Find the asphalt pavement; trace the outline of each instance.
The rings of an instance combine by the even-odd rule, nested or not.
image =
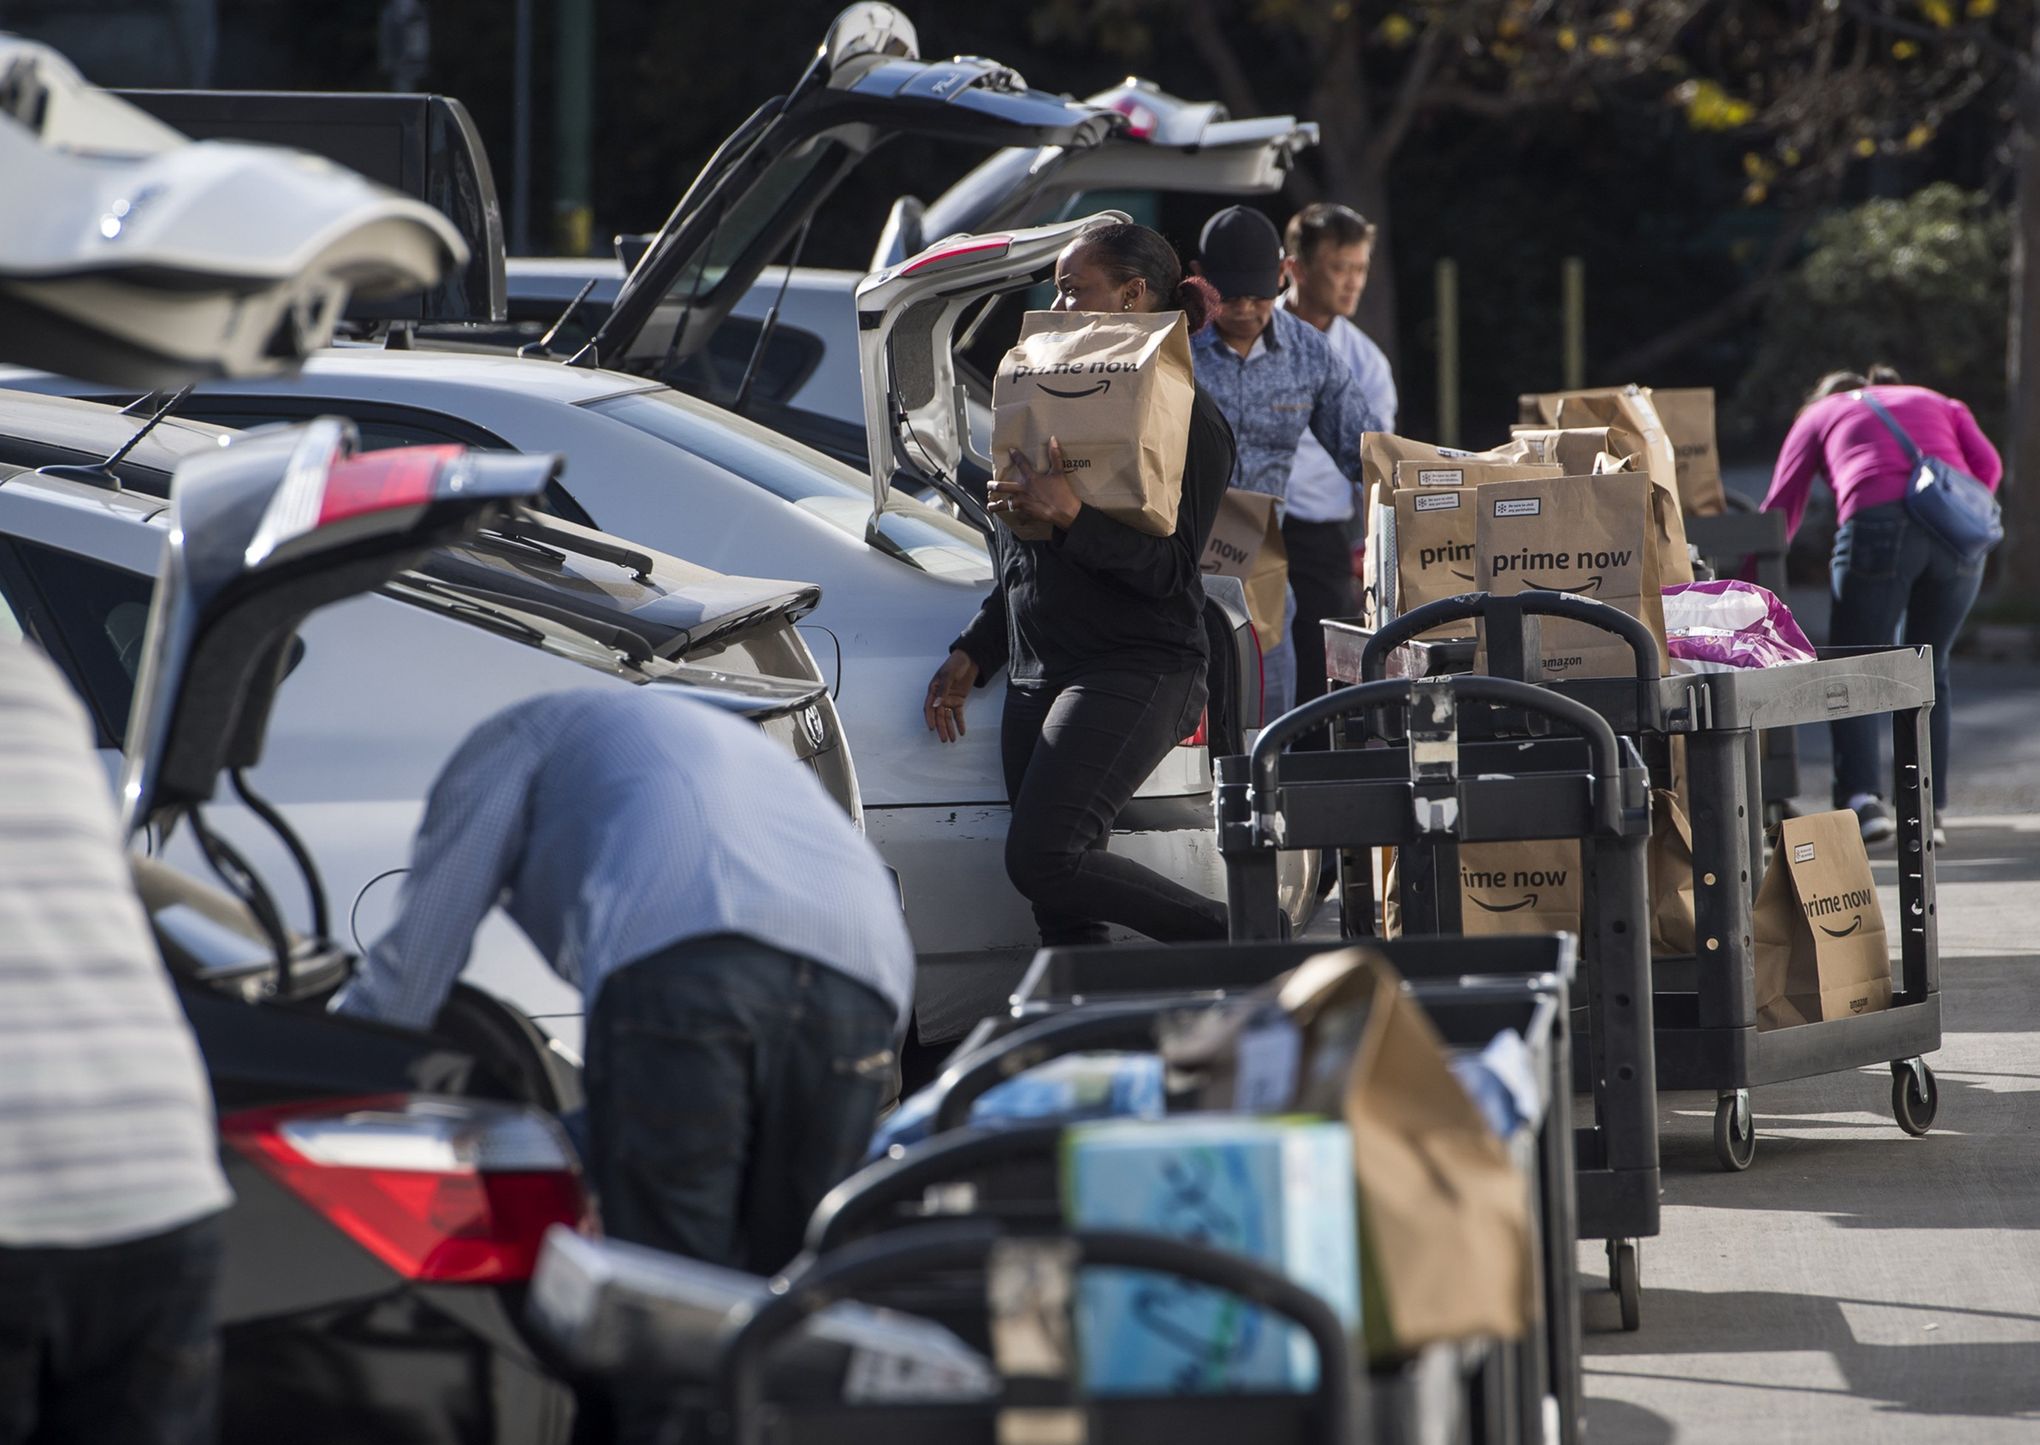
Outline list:
[[[1711,1094],[1662,1098],[1663,1234],[1643,1246],[1643,1326],[1623,1334],[1599,1245],[1582,1246],[1588,1438],[1597,1445],[1805,1442],[2027,1442],[2040,1440],[2040,1030],[2040,730],[2040,668],[1958,662],[1948,846],[1937,854],[1944,1047],[1929,1059],[1941,1084],[1938,1120],[1926,1138],[1908,1138],[1891,1121],[1889,1069],[1881,1066],[1755,1090],[1756,1157],[1748,1173],[1724,1174],[1713,1160]],[[1802,732],[1808,807],[1826,808],[1826,737]],[[1896,909],[1890,845],[1872,853],[1889,918]]]

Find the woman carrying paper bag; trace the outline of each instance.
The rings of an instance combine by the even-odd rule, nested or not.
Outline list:
[[[934,675],[924,701],[924,721],[946,744],[964,734],[967,697],[1004,667],[1008,673],[1001,748],[1012,810],[1005,864],[1015,887],[1031,901],[1045,945],[1104,942],[1113,923],[1167,943],[1225,937],[1226,907],[1105,848],[1113,823],[1135,789],[1176,744],[1195,730],[1207,698],[1200,558],[1233,466],[1234,447],[1228,423],[1190,379],[1186,333],[1203,326],[1215,301],[1204,282],[1186,278],[1167,240],[1142,225],[1115,224],[1084,232],[1058,258],[1056,313],[1096,313],[1094,335],[1071,316],[1033,325],[1000,369],[994,454],[1002,465],[988,492],[999,581]],[[1142,411],[1144,434],[1120,439],[1126,462],[1078,451],[1075,438],[1048,435],[1038,453],[1013,443],[1024,405],[1009,381],[1053,382],[1056,402],[1111,382],[1124,395],[1139,381],[1163,394]],[[1141,319],[1157,344],[1127,350],[1107,333],[1144,329],[1104,324],[1119,318]],[[1120,466],[1154,472],[1159,457],[1168,461],[1164,487],[1100,475]],[[1154,499],[1170,490],[1179,494],[1155,515]],[[1141,492],[1140,506],[1106,500]],[[1092,369],[1101,356],[1120,369]]]

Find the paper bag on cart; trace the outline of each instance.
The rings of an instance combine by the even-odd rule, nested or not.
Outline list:
[[[1674,448],[1679,499],[1685,516],[1714,516],[1726,511],[1725,489],[1721,473],[1716,424],[1716,399],[1712,388],[1674,389],[1652,388],[1651,398]]]
[[[1642,621],[1658,642],[1661,672],[1665,666],[1661,593],[1650,568],[1654,558],[1648,547],[1648,479],[1633,471],[1592,476],[1486,484],[1477,490],[1476,576],[1478,589],[1503,596],[1536,589],[1564,592],[1607,603]],[[1542,679],[1634,676],[1637,661],[1628,644],[1612,632],[1567,619],[1540,618]]]
[[[1577,839],[1465,844],[1460,849],[1461,934],[1468,936],[1558,932],[1580,933],[1582,905],[1581,846]]]
[[[1527,1185],[1451,1071],[1443,1043],[1420,1005],[1404,993],[1395,970],[1373,950],[1354,948],[1317,956],[1278,981],[1277,998],[1304,1034],[1297,1108],[1343,1116],[1352,1134],[1360,1214],[1363,1327],[1368,1353],[1376,1359],[1403,1357],[1433,1342],[1476,1337],[1521,1338],[1538,1317],[1538,1283],[1531,1250]]]
[[[1539,422],[1561,429],[1608,428],[1611,434],[1609,451],[1616,456],[1633,458],[1633,464],[1650,476],[1653,484],[1652,515],[1656,528],[1654,543],[1660,553],[1661,586],[1693,581],[1680,499],[1676,450],[1646,387],[1630,386],[1520,397],[1526,422]]]
[[[1405,461],[1397,463],[1394,495],[1397,599],[1396,616],[1426,603],[1472,591],[1476,584],[1474,555],[1476,526],[1475,486],[1493,481],[1551,478],[1561,475],[1557,466],[1456,460],[1431,462]],[[1430,629],[1425,638],[1467,637],[1474,634],[1471,620]]]
[[[1520,1338],[1538,1317],[1538,1282],[1530,1239],[1527,1184],[1449,1067],[1444,1046],[1421,1006],[1404,994],[1396,970],[1374,949],[1355,947],[1316,955],[1251,997],[1178,1019],[1162,1047],[1171,1068],[1202,1080],[1197,1103],[1204,1108],[1343,1117],[1351,1133],[1360,1225],[1361,1297],[1366,1352],[1375,1359],[1402,1358],[1433,1342],[1479,1337]]]
[[[1679,788],[1652,790],[1652,829],[1646,853],[1651,909],[1651,947],[1654,954],[1687,955],[1696,953],[1695,893],[1691,825]]]
[[[1250,616],[1264,654],[1280,643],[1286,606],[1288,568],[1279,512],[1280,499],[1272,495],[1228,487],[1224,494],[1200,563],[1202,573],[1243,579]]]
[[[1850,1016],[1889,1008],[1893,996],[1886,930],[1857,815],[1845,810],[1784,820],[1753,911],[1754,981],[1758,1028],[1764,1029]]]
[[[1155,535],[1169,535],[1176,527],[1194,389],[1193,365],[1183,313],[1103,313],[1034,311],[1025,314],[1019,340],[1000,362],[994,377],[992,455],[998,477],[1006,478],[1009,452],[1018,451],[1037,467],[1046,467],[1049,438],[1059,441],[1066,475],[1080,499],[1133,528]],[[1053,531],[1044,524],[1021,523],[1012,530],[1025,540],[1046,540]]]

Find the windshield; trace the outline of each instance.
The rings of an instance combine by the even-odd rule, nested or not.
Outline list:
[[[872,509],[871,492],[863,475],[832,459],[735,415],[669,389],[658,388],[586,403],[587,407],[658,438],[761,487],[859,540],[865,540]],[[975,529],[924,503],[896,496],[881,521],[879,547],[889,554],[934,576],[977,586],[991,582],[993,572],[985,540]]]
[[[666,301],[684,306],[696,299],[712,299],[734,263],[748,255],[793,207],[803,212],[810,206],[812,187],[828,184],[847,152],[840,142],[818,137],[796,152],[777,159],[714,226],[707,245],[681,271],[665,294]]]

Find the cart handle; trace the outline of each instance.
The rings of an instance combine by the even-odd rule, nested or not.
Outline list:
[[[817,1255],[839,1248],[887,1210],[924,1192],[931,1185],[953,1182],[989,1166],[1057,1156],[1066,1126],[1061,1120],[992,1127],[959,1129],[904,1148],[897,1156],[874,1160],[840,1183],[825,1196],[810,1219],[804,1241],[805,1251]]]
[[[1621,833],[1621,756],[1613,729],[1598,712],[1571,697],[1511,679],[1467,673],[1427,682],[1428,687],[1449,687],[1454,698],[1515,707],[1540,714],[1570,728],[1583,738],[1590,751],[1597,785],[1594,794],[1595,811],[1602,830],[1611,835]],[[1390,707],[1412,708],[1416,686],[1407,678],[1362,683],[1337,690],[1296,707],[1267,726],[1258,737],[1250,758],[1250,797],[1257,835],[1266,839],[1277,838],[1277,768],[1283,749],[1294,739],[1348,714]]]
[[[1627,642],[1636,659],[1638,681],[1656,683],[1660,678],[1658,642],[1642,622],[1618,608],[1595,599],[1547,590],[1531,590],[1503,597],[1484,592],[1465,593],[1427,603],[1384,624],[1363,648],[1361,670],[1363,682],[1383,677],[1389,652],[1435,626],[1460,620],[1486,620],[1490,611],[1517,610],[1524,614],[1547,615],[1572,619],[1614,634]]]
[[[975,1101],[995,1086],[1055,1058],[1073,1053],[1099,1049],[1153,1050],[1156,1008],[1135,1000],[1091,1004],[1034,1020],[981,1047],[951,1066],[928,1087],[939,1092],[933,1127],[938,1134],[965,1124]]]
[[[720,1360],[719,1393],[737,1445],[762,1445],[766,1438],[764,1366],[772,1347],[821,1309],[876,1285],[890,1284],[911,1273],[983,1267],[1005,1233],[990,1221],[964,1220],[924,1224],[860,1240],[812,1260],[807,1266],[773,1281],[773,1293],[728,1328]],[[1299,1284],[1242,1255],[1158,1235],[1102,1230],[1075,1230],[1064,1236],[1074,1248],[1076,1265],[1130,1268],[1171,1275],[1223,1290],[1292,1320],[1310,1335],[1318,1358],[1318,1438],[1327,1445],[1348,1440],[1352,1406],[1345,1329],[1324,1300]]]

